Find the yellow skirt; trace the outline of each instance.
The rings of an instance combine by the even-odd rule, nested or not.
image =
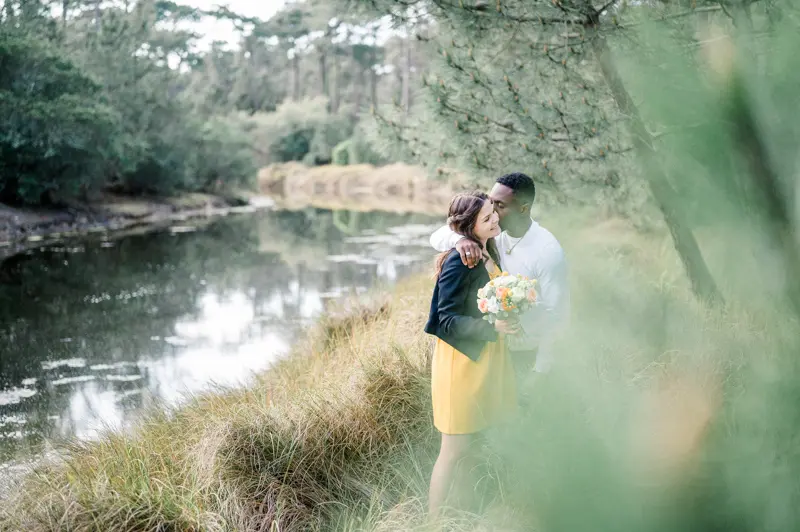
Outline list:
[[[486,343],[477,363],[439,338],[437,341],[432,361],[432,394],[434,425],[440,432],[450,435],[477,433],[489,427],[497,425],[508,419],[516,412],[517,406],[516,386],[513,365],[502,338],[497,343]]]

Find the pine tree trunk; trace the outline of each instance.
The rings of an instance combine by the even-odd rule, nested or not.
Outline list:
[[[325,50],[320,50],[319,66],[320,70],[321,86],[321,94],[326,97],[329,97],[329,86],[327,72],[327,55]]]
[[[791,203],[775,169],[757,122],[752,104],[747,98],[745,84],[738,73],[730,81],[731,86],[729,92],[732,96],[730,104],[730,121],[735,139],[739,147],[738,151],[744,157],[754,189],[758,191],[759,213],[764,222],[770,238],[777,246],[783,263],[786,281],[785,293],[796,315],[800,317],[800,249],[795,235]]]
[[[596,31],[592,37],[592,48],[606,82],[618,107],[631,122],[634,146],[637,154],[645,164],[645,172],[651,192],[663,215],[695,295],[701,299],[714,303],[721,303],[723,298],[707,266],[695,237],[690,228],[686,226],[677,208],[679,201],[678,194],[669,182],[661,166],[657,163],[653,137],[647,130],[635,104],[627,91],[614,63],[605,37]]]
[[[364,96],[364,88],[365,82],[364,77],[364,70],[360,65],[356,63],[357,72],[356,79],[355,94],[354,98],[355,102],[354,112],[356,116],[359,114],[362,108]]]
[[[403,42],[404,54],[404,59],[402,73],[402,97],[401,104],[407,116],[410,111],[410,86],[411,68],[412,64],[411,59],[411,47],[410,38],[406,38]]]
[[[298,101],[300,98],[300,74],[299,57],[295,50],[291,60],[292,82],[292,88],[291,92],[293,101]]]
[[[376,54],[373,48],[372,54],[372,58],[370,70],[370,82],[371,104],[376,111],[378,108],[378,91],[377,93],[378,76],[376,70]]]
[[[334,113],[338,112],[340,101],[340,62],[338,54],[334,53],[332,60],[333,60],[332,69],[332,85],[331,108],[331,112]]]

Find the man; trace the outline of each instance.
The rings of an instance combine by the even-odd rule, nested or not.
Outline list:
[[[548,372],[552,364],[552,344],[559,329],[567,322],[569,310],[569,291],[565,256],[562,248],[555,237],[531,218],[531,209],[535,196],[535,184],[529,176],[521,173],[509,173],[498,178],[489,195],[500,218],[501,235],[495,239],[500,256],[500,268],[514,275],[520,274],[538,281],[538,305],[520,316],[521,333],[509,338],[509,348],[516,363],[522,371],[528,370],[535,359],[534,372]],[[482,252],[478,244],[455,233],[446,225],[432,234],[430,244],[440,253],[456,247],[465,265],[472,268],[481,260]]]

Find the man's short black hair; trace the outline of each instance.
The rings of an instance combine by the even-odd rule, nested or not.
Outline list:
[[[519,172],[515,172],[506,174],[498,178],[496,182],[502,185],[506,186],[514,191],[514,196],[518,198],[524,203],[532,204],[535,198],[535,185],[533,179],[527,175]]]

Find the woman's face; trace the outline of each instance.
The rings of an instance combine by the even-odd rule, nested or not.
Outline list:
[[[493,203],[489,200],[485,200],[475,223],[474,232],[475,236],[482,242],[484,242],[499,235],[501,231],[499,225],[499,217],[494,208]]]

